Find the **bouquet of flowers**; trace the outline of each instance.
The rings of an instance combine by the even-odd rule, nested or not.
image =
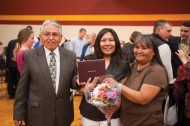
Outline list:
[[[121,87],[110,83],[109,81],[103,81],[102,83],[98,84],[97,85],[94,89],[89,89],[88,92],[85,93],[85,97],[87,102],[97,107],[100,111],[104,113],[108,123],[108,126],[111,126],[111,117],[110,115],[106,115],[104,112],[105,107],[110,107],[108,106],[113,105],[118,104],[116,103],[120,100],[121,88]]]

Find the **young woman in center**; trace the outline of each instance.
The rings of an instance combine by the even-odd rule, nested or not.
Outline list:
[[[130,68],[129,63],[125,60],[124,59],[121,48],[120,41],[116,33],[113,29],[109,28],[104,28],[99,32],[95,41],[94,49],[94,53],[86,57],[85,56],[85,60],[105,59],[105,66],[106,74],[108,75],[112,75],[113,78],[119,82],[124,82],[130,74],[131,72]],[[104,114],[96,107],[86,102],[84,94],[80,105],[80,112],[82,116],[82,125],[85,126],[107,126],[107,122]],[[116,106],[111,108],[113,109],[111,110],[113,114],[112,116],[111,123],[114,126],[120,126],[120,108]]]

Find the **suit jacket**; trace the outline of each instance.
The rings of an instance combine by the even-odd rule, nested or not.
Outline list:
[[[180,65],[182,65],[182,63],[178,56],[177,56],[175,52],[177,52],[179,48],[178,46],[181,41],[181,38],[179,37],[171,36],[168,43],[170,47],[172,54],[172,63],[173,75],[175,79],[177,76],[177,70]]]
[[[44,46],[38,47],[40,48],[32,49],[24,53],[24,63],[22,69],[20,78],[16,93],[15,101],[14,106],[14,120],[25,120],[28,126],[54,126],[56,121],[57,125],[55,126],[70,126],[74,118],[73,102],[70,98],[72,95],[69,88],[77,88],[76,79],[77,68],[76,63],[76,55],[72,52],[60,47],[59,46],[60,54],[60,77],[58,91],[56,95],[50,75],[49,69],[46,58],[45,53]]]
[[[17,70],[17,63],[14,61],[13,61],[12,57],[13,59],[13,51],[16,45],[17,41],[17,39],[13,39],[15,40],[11,40],[8,44],[8,46],[6,52],[6,66],[9,68],[16,68]]]

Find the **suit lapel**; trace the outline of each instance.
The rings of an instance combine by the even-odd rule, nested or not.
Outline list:
[[[49,87],[51,92],[55,94],[55,90],[53,86],[52,79],[51,81],[51,76],[49,70],[48,64],[47,63],[47,59],[45,53],[44,47],[42,46],[38,48],[40,49],[39,50],[37,54],[38,54],[37,62],[38,62],[39,67],[42,72],[43,75],[41,76],[44,77],[46,82],[44,84],[48,86]]]

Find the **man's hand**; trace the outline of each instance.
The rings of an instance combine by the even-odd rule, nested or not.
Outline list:
[[[15,126],[26,126],[25,121],[23,120],[14,120],[14,122]]]

